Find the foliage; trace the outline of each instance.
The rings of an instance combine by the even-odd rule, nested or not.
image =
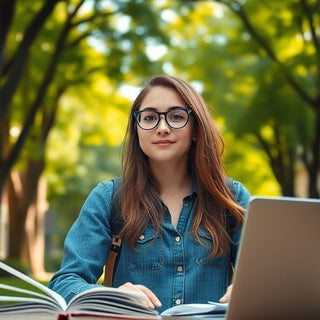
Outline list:
[[[85,149],[89,145],[104,145],[110,154],[113,146],[118,147],[124,115],[127,109],[127,101],[117,93],[117,87],[124,78],[134,73],[137,79],[141,76],[156,71],[157,64],[151,63],[144,49],[147,41],[166,42],[165,38],[159,29],[158,16],[150,4],[137,1],[126,2],[98,1],[87,2],[82,0],[52,1],[43,2],[39,0],[27,5],[21,1],[14,2],[7,1],[3,2],[3,8],[13,20],[2,20],[4,26],[1,30],[1,51],[0,76],[1,80],[0,95],[3,102],[0,109],[2,115],[0,157],[2,164],[0,172],[0,192],[4,190],[6,178],[9,177],[8,193],[10,199],[10,252],[14,257],[22,253],[23,230],[28,211],[38,200],[38,184],[44,168],[47,167],[51,195],[59,193],[63,188],[59,174],[64,177],[62,170],[69,169],[68,175],[83,176],[83,170],[79,170],[78,162],[81,148]],[[59,139],[70,142],[63,158],[57,152],[60,148]],[[54,151],[46,154],[49,136],[53,136],[58,139],[53,142]],[[56,127],[56,119],[62,112],[62,120],[69,110],[69,116]],[[93,98],[93,94],[88,88],[97,93],[93,83],[104,91]],[[101,168],[119,172],[119,164]],[[119,24],[120,18],[129,21],[129,27],[124,28]],[[98,40],[105,45],[100,48],[91,44]],[[10,174],[14,171],[17,173],[14,182]],[[137,15],[137,8],[146,14]],[[17,183],[19,179],[21,184],[20,190]],[[78,107],[70,109],[70,104]],[[57,161],[49,163],[51,158]],[[132,48],[127,51],[127,44]],[[53,128],[57,129],[49,135]],[[58,191],[52,192],[56,186]],[[106,109],[106,102],[110,105]],[[115,123],[122,124],[115,127]]]
[[[170,1],[53,0],[44,2],[37,0],[31,2],[6,0],[0,4],[0,100],[0,190],[3,191],[4,179],[14,172],[18,172],[24,196],[20,198],[16,182],[10,192],[16,212],[11,215],[12,225],[23,227],[28,211],[38,196],[39,177],[47,177],[49,209],[58,216],[56,225],[63,236],[79,212],[81,204],[91,188],[98,182],[121,174],[121,148],[131,101],[124,89],[126,85],[137,87],[146,77],[164,72],[182,77],[189,81],[204,95],[215,119],[220,125],[226,141],[225,163],[228,174],[241,181],[255,194],[298,195],[295,187],[299,168],[303,168],[309,182],[305,196],[319,197],[320,131],[319,42],[319,3],[315,0],[293,0],[261,2],[256,0]],[[18,238],[14,243],[22,243]],[[10,234],[23,234],[16,231]]]
[[[172,71],[180,74],[195,82],[206,97],[208,104],[214,108],[214,117],[223,119],[224,129],[234,134],[240,144],[246,141],[258,151],[262,149],[265,154],[266,165],[271,167],[273,175],[281,186],[281,194],[295,196],[295,171],[298,163],[304,163],[304,167],[309,180],[309,188],[303,194],[315,197],[319,196],[317,177],[319,170],[320,135],[319,102],[319,36],[312,33],[312,28],[319,29],[319,10],[315,10],[316,2],[288,0],[283,2],[269,1],[267,7],[264,2],[249,0],[244,2],[232,1],[197,1],[194,10],[185,16],[176,15],[167,31],[172,35],[171,42],[175,46],[162,60]],[[249,152],[246,147],[242,153]]]

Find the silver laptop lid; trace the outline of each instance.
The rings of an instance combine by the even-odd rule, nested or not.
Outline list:
[[[234,286],[227,314],[227,320],[295,320],[320,319],[320,200],[293,198],[254,197],[250,202],[242,235],[242,239],[233,282]]]

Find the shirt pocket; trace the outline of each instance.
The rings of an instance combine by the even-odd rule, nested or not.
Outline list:
[[[202,227],[199,228],[198,235],[201,242],[201,243],[196,242],[195,253],[195,262],[199,267],[208,268],[215,268],[224,269],[228,266],[230,258],[230,253],[227,254],[221,257],[216,257],[212,258],[210,257],[211,249],[214,244],[212,239],[209,233]]]
[[[161,268],[164,264],[163,245],[163,241],[161,237],[156,235],[156,231],[149,225],[145,230],[144,234],[140,235],[140,236],[136,242],[136,248],[132,250],[133,249],[126,250],[126,257],[127,265],[128,269],[132,271],[137,270],[156,270]]]

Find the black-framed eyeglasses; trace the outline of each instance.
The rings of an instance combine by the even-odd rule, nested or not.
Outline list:
[[[172,107],[169,111],[163,112],[159,112],[151,108],[146,108],[142,110],[138,111],[134,111],[133,114],[140,128],[145,130],[149,130],[153,129],[157,127],[160,121],[162,114],[168,126],[174,129],[180,129],[186,126],[189,120],[192,109],[176,106],[178,107]]]

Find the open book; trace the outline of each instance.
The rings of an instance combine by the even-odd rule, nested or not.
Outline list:
[[[143,302],[143,296],[137,292],[132,291],[100,286],[85,291],[77,295],[67,304],[61,296],[47,287],[22,273],[5,264],[0,261],[0,268],[12,275],[26,282],[28,289],[24,289],[13,286],[0,283],[0,319],[15,319],[50,320],[92,319],[96,320],[105,318],[122,319],[159,319],[160,317],[157,311],[147,308]]]
[[[67,304],[61,296],[47,287],[22,273],[5,264],[0,261],[0,268],[12,276],[24,281],[28,288],[21,288],[14,286],[0,283],[0,319],[29,320],[69,320],[76,319],[80,320],[117,319],[158,319],[169,316],[198,315],[212,313],[222,313],[226,311],[227,305],[218,303],[208,302],[208,304],[187,304],[173,307],[166,310],[160,314],[155,310],[147,308],[143,302],[144,296],[138,292],[107,287],[99,286],[95,288],[87,290],[77,295]]]

